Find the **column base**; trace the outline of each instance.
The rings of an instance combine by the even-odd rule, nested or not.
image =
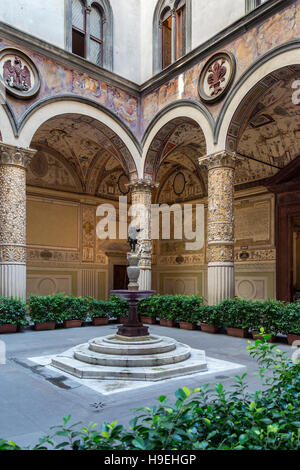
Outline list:
[[[234,298],[235,294],[235,273],[234,264],[230,263],[210,263],[208,266],[208,305],[216,305],[226,298]]]
[[[17,297],[23,300],[26,300],[26,265],[10,264],[0,264],[0,296],[9,297]]]

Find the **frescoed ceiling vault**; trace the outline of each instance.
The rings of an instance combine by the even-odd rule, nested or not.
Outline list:
[[[227,141],[227,148],[245,157],[242,164],[236,171],[236,184],[243,184],[268,178],[276,174],[283,168],[300,155],[300,106],[293,103],[292,96],[295,91],[291,86],[300,77],[300,65],[280,69],[267,76],[250,91],[237,110],[230,125]]]
[[[91,194],[116,197],[127,191],[126,184],[129,180],[129,176],[135,174],[136,169],[131,156],[123,141],[110,129],[98,121],[86,116],[68,114],[52,118],[41,126],[33,138],[32,147],[38,151],[30,166],[28,173],[28,184],[32,185],[73,191],[84,192]]]

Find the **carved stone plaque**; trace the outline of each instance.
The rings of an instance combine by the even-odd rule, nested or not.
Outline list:
[[[207,103],[213,103],[222,98],[229,89],[234,79],[236,68],[235,58],[232,54],[225,51],[223,51],[213,55],[205,64],[200,75],[199,82],[199,94],[202,100]]]

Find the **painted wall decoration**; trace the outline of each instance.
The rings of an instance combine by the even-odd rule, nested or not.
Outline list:
[[[236,74],[233,82],[233,86],[244,72],[261,56],[275,47],[300,37],[300,2],[296,0],[293,4],[283,9],[272,16],[254,26],[226,44],[226,50],[234,56],[236,60]],[[186,70],[182,73],[180,84],[178,76],[172,78],[143,97],[142,102],[142,131],[144,131],[155,116],[159,112],[168,105],[180,99],[189,99],[198,101],[200,99],[198,91],[199,80],[199,76],[205,64],[210,59],[210,55]],[[214,118],[216,119],[220,111],[223,101],[218,101],[209,105],[209,110]]]
[[[233,81],[236,70],[235,58],[232,54],[225,51],[222,51],[212,56],[205,64],[200,75],[199,82],[199,94],[201,99],[208,104],[213,103],[222,98],[228,91]]]
[[[74,70],[71,66],[67,66],[40,53],[28,49],[22,46],[22,51],[18,51],[18,55],[22,60],[22,67],[24,67],[26,58],[26,65],[32,69],[31,78],[31,86],[33,85],[34,69],[38,72],[41,78],[40,83],[40,89],[38,95],[36,96],[29,92],[21,91],[23,97],[28,97],[26,102],[20,100],[16,101],[12,96],[8,98],[9,103],[17,120],[21,119],[29,105],[33,105],[37,100],[54,97],[58,95],[72,95],[90,99],[102,105],[112,112],[124,122],[132,132],[138,134],[138,97],[108,83],[99,78],[93,77],[86,73]],[[14,43],[5,39],[0,39],[0,48],[15,50],[18,46]],[[8,56],[13,65],[15,54]],[[0,72],[3,71],[3,62]]]
[[[38,70],[32,60],[20,50],[13,48],[5,48],[0,51],[0,72],[1,78],[6,88],[7,92],[17,98],[26,99],[31,98],[37,94],[40,88],[40,79]]]

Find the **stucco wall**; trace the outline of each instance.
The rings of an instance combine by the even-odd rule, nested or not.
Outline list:
[[[44,2],[40,0],[12,0],[8,1],[0,0],[0,20],[16,28],[62,48],[66,47],[65,46],[65,0],[53,0]]]
[[[113,59],[114,65],[114,72],[137,83],[141,83],[151,77],[153,60],[152,53],[153,31],[153,17],[157,0],[110,0],[114,18],[114,32],[113,37],[114,55]],[[10,2],[0,1],[0,20],[41,39],[60,47],[65,48],[65,0],[52,0],[44,3],[39,0],[10,0]],[[192,0],[192,48],[196,47],[245,14],[245,0],[209,0]],[[223,14],[219,14],[221,8]]]

